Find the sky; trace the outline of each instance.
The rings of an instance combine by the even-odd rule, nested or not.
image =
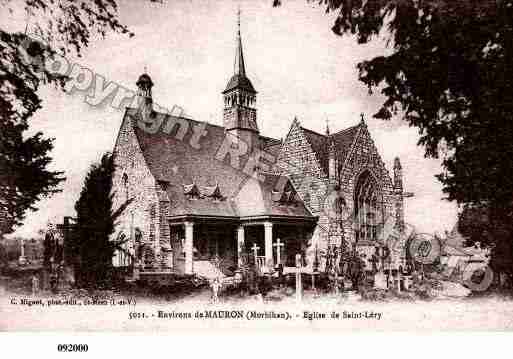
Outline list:
[[[353,37],[338,37],[330,31],[334,15],[325,13],[325,8],[302,0],[286,0],[281,7],[273,8],[271,0],[177,0],[154,4],[147,1],[120,0],[118,17],[136,34],[132,38],[117,34],[109,34],[106,39],[95,39],[80,58],[68,57],[69,61],[85,67],[118,85],[135,91],[135,81],[146,69],[154,82],[153,97],[155,102],[170,109],[175,105],[182,107],[188,117],[221,125],[223,103],[221,93],[233,72],[238,7],[241,7],[241,30],[247,74],[257,91],[257,120],[262,135],[280,138],[286,135],[294,117],[305,127],[324,134],[327,121],[332,133],[358,123],[361,112],[365,115],[369,130],[388,169],[392,173],[393,159],[399,155],[403,168],[405,190],[414,193],[414,197],[405,199],[405,220],[420,232],[449,231],[456,221],[457,205],[444,200],[441,185],[434,176],[441,171],[440,160],[424,158],[424,149],[417,146],[418,130],[410,127],[398,117],[386,122],[371,118],[385,99],[377,93],[370,95],[368,89],[358,80],[357,63],[389,52],[385,45],[385,39],[379,38],[366,45],[358,45]],[[46,136],[55,138],[52,169],[65,171],[66,181],[61,186],[62,192],[37,203],[38,211],[28,214],[23,224],[13,235],[32,236],[49,222],[61,222],[64,215],[75,215],[73,206],[79,195],[88,168],[107,151],[112,151],[123,114],[122,109],[112,108],[107,101],[97,107],[87,104],[85,90],[66,93],[51,87],[44,87],[39,91],[43,108],[30,120],[31,132],[42,131]],[[16,14],[2,14],[0,18],[8,30],[23,29],[27,19]]]

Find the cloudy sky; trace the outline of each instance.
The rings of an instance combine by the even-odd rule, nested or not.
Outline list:
[[[379,39],[368,45],[357,45],[354,39],[337,37],[330,30],[333,16],[325,14],[324,9],[303,0],[288,0],[279,8],[272,8],[270,0],[225,1],[205,0],[165,0],[163,5],[141,1],[122,0],[119,7],[120,17],[136,35],[132,39],[118,34],[93,42],[80,59],[69,59],[128,89],[135,89],[135,82],[146,67],[155,84],[153,94],[155,101],[166,107],[181,106],[189,116],[197,120],[220,124],[222,119],[222,91],[233,71],[237,10],[239,3],[242,11],[241,28],[247,72],[258,93],[258,122],[262,134],[279,138],[285,136],[295,115],[304,127],[323,133],[328,119],[332,132],[357,124],[361,113],[365,113],[370,131],[387,166],[391,171],[394,156],[400,156],[403,165],[405,189],[415,193],[415,197],[406,200],[406,220],[424,233],[453,228],[456,218],[456,206],[443,200],[441,187],[434,177],[440,170],[440,161],[424,158],[422,148],[417,147],[418,135],[416,129],[407,127],[399,118],[386,122],[370,118],[383,100],[378,94],[369,95],[366,87],[357,81],[356,63],[386,52],[385,39]],[[79,91],[67,94],[48,87],[40,91],[44,106],[30,122],[32,131],[42,130],[47,136],[55,137],[53,168],[65,171],[67,179],[62,186],[63,192],[38,203],[39,211],[28,214],[25,224],[15,233],[30,236],[49,221],[62,221],[63,215],[74,215],[73,203],[77,200],[87,169],[106,151],[112,150],[123,112],[110,106],[108,101],[99,106],[91,106],[84,101],[87,93]],[[25,18],[4,14],[0,19],[9,29],[24,28]]]

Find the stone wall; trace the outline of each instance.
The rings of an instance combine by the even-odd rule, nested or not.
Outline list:
[[[134,232],[137,227],[142,233],[142,244],[150,244],[158,258],[160,250],[159,244],[161,228],[160,224],[161,216],[161,210],[156,189],[158,185],[147,166],[128,115],[126,113],[114,149],[114,158],[116,169],[113,178],[113,208],[117,209],[124,203],[127,197],[123,178],[126,173],[128,181],[128,197],[133,199],[132,203],[128,206],[118,220],[113,237],[117,238],[122,231],[128,239],[129,237],[131,243],[128,247],[134,248],[135,243]],[[156,212],[152,217],[152,211]]]
[[[324,210],[324,201],[329,193],[328,176],[321,167],[315,153],[306,139],[298,121],[294,120],[282,148],[275,167],[275,172],[289,176],[302,199],[313,214],[320,218],[312,237],[311,246],[318,242],[318,249],[323,249],[327,247],[329,223],[328,217]],[[365,124],[361,124],[355,142],[346,159],[345,163],[339,163],[339,182],[342,194],[350,211],[351,215],[344,223],[344,236],[347,241],[354,243],[355,239],[354,220],[353,216],[354,210],[354,196],[355,186],[361,173],[368,170],[375,179],[381,196],[382,202],[381,210],[382,214],[381,220],[385,221],[390,217],[395,221],[395,210],[396,198],[393,192],[393,186],[391,178],[381,158]]]
[[[391,216],[391,220],[395,220],[395,199],[391,177],[383,162],[371,137],[366,125],[361,125],[354,145],[341,168],[340,175],[340,183],[343,194],[347,204],[352,213],[354,213],[354,199],[355,187],[360,175],[367,170],[371,173],[377,183],[382,200],[380,224],[386,222]],[[354,217],[351,221],[346,221],[344,230],[346,237],[350,242],[354,242],[355,238],[354,223]]]
[[[284,142],[275,167],[275,172],[281,174],[288,176],[291,180],[299,195],[314,216],[319,216],[319,222],[312,236],[311,245],[318,244],[320,249],[324,249],[327,239],[328,220],[323,211],[324,201],[328,192],[328,180],[327,175],[320,165],[315,153],[305,137],[298,121],[294,120],[290,130]]]

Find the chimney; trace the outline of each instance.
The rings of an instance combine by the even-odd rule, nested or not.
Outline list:
[[[139,108],[145,119],[149,117],[153,109],[152,102],[153,104],[152,97],[152,92],[153,82],[148,74],[144,73],[139,78],[136,83],[138,89],[136,94],[137,98],[137,101]]]

